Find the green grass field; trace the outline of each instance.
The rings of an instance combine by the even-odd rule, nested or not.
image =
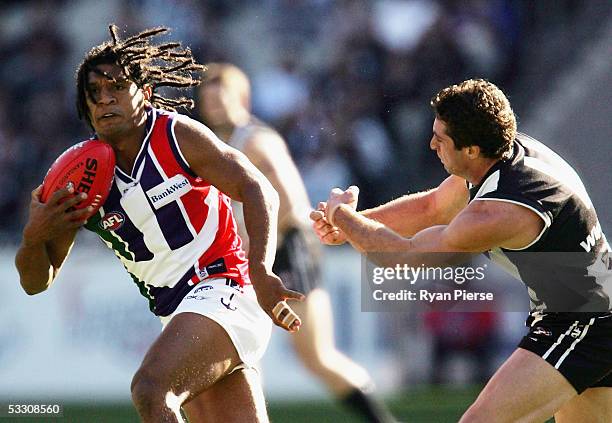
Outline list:
[[[478,394],[480,387],[468,388],[470,389],[430,388],[417,390],[386,399],[394,415],[402,422],[437,423],[456,422],[464,411]],[[349,414],[342,408],[331,402],[300,402],[302,403],[270,404],[269,411],[272,422],[287,422],[298,423],[315,422],[319,423],[346,422],[357,423],[362,421]]]
[[[476,397],[481,388],[478,386],[466,388],[423,388],[385,399],[399,421],[409,423],[444,423],[457,422],[463,412]],[[299,402],[272,402],[267,406],[272,423],[358,423],[362,422],[331,401],[303,401]],[[90,405],[64,404],[64,418],[35,419],[22,417],[14,421],[19,422],[35,421],[40,422],[55,422],[64,421],[74,423],[95,423],[100,422],[119,423],[138,422],[138,417],[130,404],[121,404],[100,406]],[[9,420],[2,418],[1,423]]]

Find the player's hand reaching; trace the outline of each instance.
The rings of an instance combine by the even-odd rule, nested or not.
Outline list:
[[[294,300],[303,301],[305,296],[298,292],[287,289],[278,276],[271,272],[253,272],[253,268],[250,274],[257,297],[259,303],[261,307],[270,317],[276,325],[290,332],[297,332],[301,325],[301,320],[297,314],[291,309],[286,300]]]
[[[313,221],[312,226],[314,231],[321,242],[327,245],[340,245],[345,243],[347,239],[344,233],[338,228],[330,224],[325,216],[325,210],[327,206],[327,202],[320,202],[317,207],[317,210],[313,210],[310,214],[310,219]]]
[[[319,203],[317,209],[310,213],[310,218],[313,222],[313,228],[322,243],[329,245],[340,245],[346,242],[346,235],[337,227],[332,224],[333,215],[340,205],[345,204],[355,210],[357,206],[359,192],[359,188],[355,186],[350,186],[347,190],[343,191],[338,188],[334,188],[330,193],[328,201]]]
[[[70,185],[53,193],[46,203],[41,203],[41,198],[42,184],[33,191],[32,190],[28,221],[24,229],[24,239],[33,243],[45,242],[56,238],[63,234],[68,230],[74,230],[83,225],[87,217],[93,210],[91,206],[86,208],[75,210],[73,207],[87,198],[87,194],[83,193],[75,194],[74,186]]]

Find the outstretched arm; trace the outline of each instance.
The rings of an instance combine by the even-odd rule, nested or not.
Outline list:
[[[540,217],[531,210],[511,203],[494,201],[472,203],[454,218],[449,224],[432,226],[419,232],[412,237],[404,237],[383,224],[367,218],[354,211],[351,206],[343,204],[346,199],[348,190],[341,194],[331,194],[328,204],[328,218],[345,233],[350,243],[359,251],[365,253],[385,253],[373,255],[374,261],[381,265],[390,265],[408,263],[415,259],[421,264],[428,256],[418,253],[480,253],[496,247],[519,249],[528,245],[539,236],[544,224]],[[440,259],[434,255],[429,254],[431,260]],[[431,262],[432,266],[440,263]]]
[[[457,176],[452,175],[447,178],[437,187],[428,191],[406,195],[376,208],[365,210],[360,212],[364,217],[380,222],[404,237],[411,236],[426,228],[437,225],[448,224],[462,210],[468,205],[469,193],[465,180]]]
[[[380,223],[404,237],[411,236],[424,229],[436,225],[447,224],[468,204],[469,194],[465,180],[453,175],[444,180],[437,188],[424,192],[407,195],[375,208],[359,212],[362,216]],[[318,210],[313,211],[310,216],[313,221],[313,227],[322,242],[329,245],[337,245],[346,241],[346,236],[338,227],[330,225],[325,216],[326,203],[319,203]]]

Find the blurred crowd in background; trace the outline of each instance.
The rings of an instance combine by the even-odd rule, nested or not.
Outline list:
[[[108,38],[108,22],[115,22],[127,35],[157,24],[172,27],[171,37],[191,46],[200,62],[229,61],[243,68],[253,80],[253,111],[283,133],[305,179],[313,203],[325,199],[330,187],[358,184],[361,188],[360,208],[376,205],[400,194],[433,186],[443,177],[443,169],[428,148],[432,118],[428,100],[443,86],[471,77],[485,77],[506,90],[521,117],[524,102],[520,104],[521,82],[538,64],[528,60],[540,41],[544,49],[546,37],[562,29],[564,34],[580,34],[571,28],[588,9],[580,0],[555,1],[553,9],[539,2],[512,0],[427,1],[421,0],[266,0],[258,1],[236,0],[114,0],[99,2],[90,0],[4,1],[0,20],[0,179],[11,182],[0,190],[0,215],[15,217],[0,220],[0,233],[4,241],[14,242],[25,215],[31,189],[40,183],[48,166],[63,149],[91,135],[88,127],[76,117],[74,71],[88,49]]]
[[[470,77],[483,77],[499,85],[509,96],[520,121],[529,112],[536,85],[540,95],[575,50],[583,48],[596,27],[610,16],[609,2],[568,0],[538,2],[531,0],[206,0],[91,0],[3,1],[0,13],[0,181],[0,238],[3,244],[16,243],[25,218],[31,190],[39,184],[51,163],[66,147],[92,135],[88,127],[76,117],[74,71],[89,48],[108,39],[108,23],[113,22],[129,35],[151,26],[164,25],[174,29],[170,37],[190,46],[200,62],[227,61],[242,67],[252,79],[254,113],[278,129],[286,139],[305,180],[313,203],[324,200],[332,186],[360,185],[360,209],[376,205],[400,195],[433,186],[444,177],[444,170],[428,147],[433,119],[428,101],[441,88]],[[497,322],[491,316],[475,315],[464,320],[450,318],[459,329],[440,323],[444,316],[430,316],[425,323],[428,330],[453,344],[453,333],[473,333],[473,338],[459,337],[456,345],[436,345],[436,357],[444,358],[444,348],[470,348],[481,354],[481,342],[488,342]]]

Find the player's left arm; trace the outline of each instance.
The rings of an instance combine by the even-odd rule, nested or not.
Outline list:
[[[544,221],[534,212],[524,207],[507,202],[495,201],[473,201],[447,225],[437,225],[423,230],[411,237],[405,238],[380,223],[366,218],[346,205],[340,205],[333,215],[334,224],[346,234],[350,243],[358,250],[365,253],[384,253],[371,255],[372,259],[380,265],[410,264],[414,260],[419,261],[418,265],[422,264],[439,265],[440,255],[419,253],[464,253],[468,254],[484,252],[496,247],[520,249],[532,243],[541,233],[544,227]],[[422,262],[430,259],[430,263]]]
[[[272,271],[276,247],[278,202],[278,195],[266,178],[242,153],[219,140],[209,128],[194,120],[182,116],[176,123],[175,132],[181,151],[194,172],[232,198],[243,203],[245,224],[250,239],[249,258],[249,271],[261,306],[273,319],[275,323],[286,329],[298,329],[300,321],[284,324],[271,311],[279,301],[287,299],[302,299],[303,295],[285,288],[280,280]]]

